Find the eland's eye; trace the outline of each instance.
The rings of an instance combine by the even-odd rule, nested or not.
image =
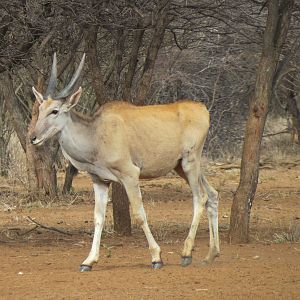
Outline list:
[[[56,109],[55,109],[51,112],[52,113],[50,114],[57,115],[59,111]]]

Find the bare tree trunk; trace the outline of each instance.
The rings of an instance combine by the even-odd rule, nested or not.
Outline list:
[[[5,136],[0,136],[0,176],[6,177],[8,176],[9,158],[7,152],[8,143],[9,139],[7,140],[3,137]]]
[[[126,32],[122,29],[118,29],[115,33],[115,38],[116,42],[115,49],[115,55],[113,67],[113,79],[112,83],[113,97],[114,99],[118,99],[120,97],[118,91],[120,88],[121,77],[122,67],[122,61],[124,50],[124,44],[126,36]]]
[[[126,74],[125,75],[125,79],[123,91],[123,99],[127,101],[132,101],[132,84],[137,65],[138,61],[138,58],[139,50],[142,44],[143,36],[145,31],[144,29],[140,29],[135,31],[133,37],[133,43],[132,48],[130,53],[130,57],[128,65]]]
[[[7,175],[6,157],[4,142],[5,142],[3,138],[1,136],[0,139],[0,174],[1,178],[2,176],[6,177]]]
[[[112,192],[113,213],[114,223],[114,230],[118,233],[122,235],[129,236],[131,235],[131,220],[129,206],[129,201],[126,192],[124,188],[121,184],[117,183],[113,183]]]
[[[3,98],[1,94],[0,97],[0,106],[1,110],[0,115],[0,176],[4,176],[4,177],[8,176],[9,158],[7,151],[8,146],[12,132],[12,128],[8,125],[7,110],[5,105],[4,96]]]
[[[78,170],[69,162],[69,163],[66,169],[65,179],[63,187],[62,192],[64,195],[70,193],[74,176],[76,176],[78,174]]]
[[[258,182],[260,152],[262,136],[268,111],[268,107],[272,93],[272,87],[275,73],[283,43],[284,43],[290,22],[292,8],[294,3],[294,0],[279,1],[281,0],[270,0],[268,3],[268,17],[264,36],[262,56],[259,64],[254,94],[250,102],[250,108],[248,120],[246,126],[245,138],[242,157],[240,181],[239,185],[234,197],[231,212],[229,239],[231,243],[249,242],[249,229],[250,213]]]
[[[106,93],[106,89],[104,85],[103,75],[101,71],[100,65],[98,60],[97,49],[97,40],[98,26],[94,25],[88,25],[85,29],[84,34],[87,56],[87,60],[88,68],[92,78],[92,82],[94,90],[96,96],[96,100],[100,106],[109,101]]]
[[[26,133],[27,135],[26,121],[25,123],[26,118],[21,109],[17,100],[13,87],[12,80],[9,75],[10,74],[6,74],[2,76],[3,84],[3,95],[5,100],[5,104],[7,109],[9,113],[10,119],[17,135],[24,152],[26,152]]]

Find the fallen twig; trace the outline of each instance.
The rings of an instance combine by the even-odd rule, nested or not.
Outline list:
[[[39,225],[35,225],[34,227],[22,233],[17,232],[18,237],[19,236],[23,236],[35,230],[39,227]]]
[[[45,229],[54,231],[58,232],[62,234],[66,234],[67,235],[72,236],[72,234],[68,232],[58,229],[54,227],[50,227],[42,224],[34,220],[29,216],[27,216],[27,217],[30,221],[38,226],[38,227],[43,228]]]
[[[240,169],[241,166],[237,164],[230,164],[226,165],[223,165],[219,167],[221,170],[225,170]],[[274,169],[274,166],[270,164],[268,164],[260,163],[259,166],[260,169]]]
[[[225,170],[236,169],[240,169],[240,165],[235,165],[231,164],[229,165],[224,165],[219,167],[220,169]]]

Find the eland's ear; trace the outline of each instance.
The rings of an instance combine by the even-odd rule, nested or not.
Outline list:
[[[42,104],[43,100],[43,95],[37,91],[33,86],[32,89],[32,90],[34,94],[36,99],[39,103],[40,104]]]
[[[79,88],[76,92],[72,94],[70,98],[66,101],[66,105],[68,109],[68,110],[72,108],[78,104],[76,103],[78,103],[82,92],[82,88],[80,86]]]

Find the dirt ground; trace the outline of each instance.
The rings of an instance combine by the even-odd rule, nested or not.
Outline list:
[[[229,245],[226,240],[229,224],[230,207],[233,193],[237,187],[239,171],[234,165],[208,165],[207,170],[207,177],[220,193],[220,213],[221,255],[211,266],[205,267],[199,265],[208,250],[208,236],[206,215],[202,221],[197,235],[192,265],[186,268],[180,267],[180,253],[191,221],[192,211],[191,193],[187,185],[180,179],[174,176],[141,182],[146,210],[153,232],[163,251],[164,268],[160,270],[152,270],[150,257],[145,238],[141,230],[134,225],[132,237],[121,237],[113,232],[111,203],[107,213],[107,220],[101,248],[101,259],[92,272],[84,273],[78,272],[80,265],[90,250],[93,227],[93,196],[89,179],[82,173],[75,179],[75,195],[57,203],[28,198],[22,187],[11,181],[0,180],[0,299],[203,299],[300,299],[300,166],[284,163],[276,165],[266,165],[262,168],[259,185],[251,216],[251,243],[246,245]],[[51,228],[47,229],[35,225],[28,217],[37,222]]]

